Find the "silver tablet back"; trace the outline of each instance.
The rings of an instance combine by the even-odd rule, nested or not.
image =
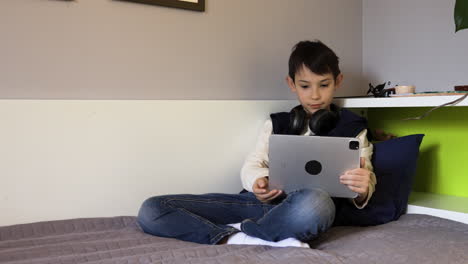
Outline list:
[[[269,141],[269,175],[270,189],[279,189],[283,190],[287,193],[296,190],[306,188],[319,188],[324,190],[329,193],[331,197],[340,197],[355,198],[357,194],[341,183],[339,177],[347,170],[359,168],[360,164],[360,144],[359,140],[355,138],[284,135],[271,135]]]

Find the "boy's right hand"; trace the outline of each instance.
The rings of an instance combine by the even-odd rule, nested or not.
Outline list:
[[[266,203],[276,198],[283,193],[281,192],[283,191],[274,189],[275,190],[269,190],[268,185],[268,178],[266,177],[261,177],[263,178],[258,178],[254,183],[253,188],[253,192],[258,200],[264,203]]]

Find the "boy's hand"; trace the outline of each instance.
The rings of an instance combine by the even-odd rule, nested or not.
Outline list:
[[[274,199],[280,195],[281,195],[282,191],[281,190],[277,190],[275,189],[270,191],[268,187],[268,178],[266,177],[261,177],[263,178],[258,178],[255,182],[253,186],[253,192],[258,200],[264,203],[268,202]]]
[[[355,169],[347,171],[342,175],[340,177],[340,182],[346,185],[351,190],[358,193],[357,201],[360,202],[364,201],[368,194],[369,188],[369,184],[371,175],[370,171],[364,168],[365,164],[365,161],[362,157],[360,160],[360,168]]]

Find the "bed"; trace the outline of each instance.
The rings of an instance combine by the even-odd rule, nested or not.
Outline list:
[[[256,136],[269,113],[290,109],[298,103],[294,100],[284,101],[247,100],[241,101],[131,100],[4,100],[0,102],[2,129],[0,155],[0,260],[0,264],[47,263],[308,263],[468,263],[468,225],[432,216],[409,214],[401,216],[398,221],[388,222],[406,208],[412,170],[414,166],[386,164],[400,160],[415,163],[416,154],[410,160],[407,155],[418,151],[403,151],[400,145],[391,145],[399,154],[374,155],[377,176],[387,176],[378,180],[378,186],[385,186],[376,192],[367,207],[352,216],[360,223],[376,215],[387,218],[375,219],[387,224],[365,227],[334,227],[310,244],[313,249],[293,248],[274,248],[263,246],[203,245],[152,236],[143,233],[136,224],[134,214],[144,200],[151,196],[181,193],[237,192],[240,188],[239,170],[246,155],[256,141]],[[386,147],[375,144],[375,154]],[[392,172],[396,168],[406,168],[404,173]],[[398,214],[388,214],[390,207],[394,212],[399,204]],[[167,109],[174,109],[173,113],[167,115]],[[183,110],[184,123],[180,118]],[[413,150],[420,146],[418,141]]]
[[[0,264],[45,263],[286,263],[457,263],[464,264],[468,263],[468,225],[454,221],[426,215],[406,214],[396,221],[381,225],[366,227],[334,227],[310,244],[312,249],[298,248],[274,248],[266,246],[224,245],[204,245],[147,235],[140,230],[133,216],[127,216],[104,218],[88,218],[41,222],[0,227]]]

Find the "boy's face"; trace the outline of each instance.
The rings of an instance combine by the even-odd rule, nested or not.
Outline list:
[[[312,114],[320,109],[330,109],[330,105],[332,102],[335,91],[340,87],[344,76],[341,74],[337,76],[336,81],[331,73],[323,75],[318,75],[311,71],[306,67],[303,66],[301,70],[296,73],[294,82],[288,75],[287,80],[288,85],[293,93],[296,93],[300,103],[308,114]]]

